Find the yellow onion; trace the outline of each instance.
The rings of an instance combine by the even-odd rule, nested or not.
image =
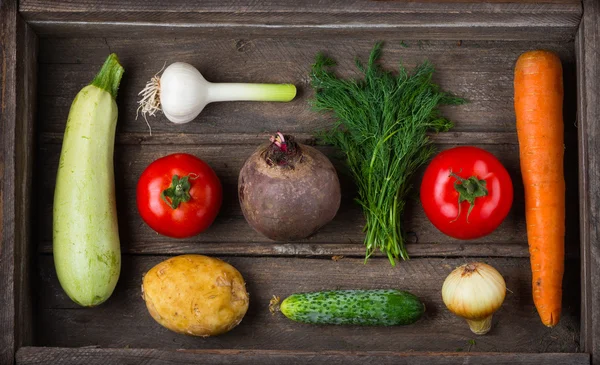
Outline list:
[[[486,334],[491,328],[493,314],[499,309],[504,300],[506,292],[506,287],[505,280],[497,270],[491,266],[484,263],[470,263],[461,266],[452,271],[445,280],[442,289],[442,297],[445,304],[450,311],[456,315],[465,319],[473,333],[480,335]]]

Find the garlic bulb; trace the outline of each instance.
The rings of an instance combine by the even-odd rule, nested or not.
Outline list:
[[[460,266],[450,273],[444,282],[442,289],[442,297],[445,304],[450,311],[466,320],[472,332],[479,335],[486,334],[491,329],[492,317],[495,312],[499,309],[505,299],[506,291],[506,287],[505,280],[498,271],[491,266],[484,263],[471,263]]]
[[[161,76],[156,75],[147,83],[145,88],[139,93],[143,97],[139,102],[139,110],[145,118],[147,114],[153,117],[160,109],[171,122],[179,124],[186,123],[196,118],[208,103],[224,101],[290,101],[296,96],[296,87],[291,84],[255,84],[233,83],[212,83],[206,80],[196,68],[189,64],[181,62],[177,62],[168,66]]]
[[[202,110],[208,103],[208,89],[209,84],[196,68],[186,63],[177,62],[172,64],[163,72],[160,82],[160,103],[164,114],[171,122],[179,124],[189,122],[198,116]]]

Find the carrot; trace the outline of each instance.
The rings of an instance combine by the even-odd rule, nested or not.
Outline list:
[[[558,56],[552,52],[539,50],[524,53],[518,59],[515,67],[514,84],[514,101],[518,139],[520,148],[520,162],[525,194],[526,223],[532,273],[533,299],[542,322],[550,328],[558,323],[561,311],[562,283],[564,268],[565,198],[565,187],[563,167],[564,145],[564,129],[562,113],[563,97],[562,67]]]

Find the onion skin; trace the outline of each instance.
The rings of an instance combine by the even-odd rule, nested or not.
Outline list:
[[[491,328],[492,320],[492,316],[500,307],[505,299],[506,291],[506,285],[504,280],[500,273],[491,266],[484,263],[471,263],[460,266],[450,273],[444,282],[442,289],[442,297],[445,304],[450,311],[456,315],[465,319],[473,333],[480,335],[486,334]]]
[[[340,205],[341,195],[338,177],[335,169],[327,157],[313,147],[293,142],[296,150],[288,164],[273,163],[267,156],[274,143],[262,144],[246,161],[239,174],[238,185],[239,201],[246,220],[256,231],[275,241],[289,241],[307,238],[335,217]]]

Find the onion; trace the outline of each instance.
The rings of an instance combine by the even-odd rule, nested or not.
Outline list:
[[[473,333],[480,335],[486,334],[491,329],[492,317],[495,312],[500,308],[504,300],[506,292],[506,287],[505,280],[498,271],[491,266],[484,263],[471,263],[460,266],[449,274],[444,283],[442,289],[442,297],[445,304],[452,313],[465,319]]]

